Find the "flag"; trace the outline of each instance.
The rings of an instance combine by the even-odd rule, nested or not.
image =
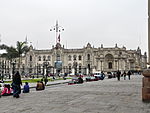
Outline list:
[[[60,44],[60,33],[58,37],[58,41]]]

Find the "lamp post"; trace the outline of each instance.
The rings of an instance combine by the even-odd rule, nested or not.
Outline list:
[[[44,77],[44,73],[45,75],[44,70],[44,62],[43,65],[43,79]]]
[[[14,61],[11,62],[12,66],[12,75],[16,74],[15,73],[15,66],[16,62]]]
[[[49,63],[46,59],[46,62],[44,62],[44,66],[46,67],[46,75],[44,80],[45,82],[45,86],[47,84],[48,80],[47,81],[48,73],[48,67]]]
[[[120,67],[119,64],[120,66],[119,62],[121,58],[122,53],[120,52],[119,51],[118,60],[118,71]]]
[[[77,73],[77,65],[78,65],[76,61],[74,59],[73,65],[75,72],[75,76]]]
[[[36,68],[37,70],[37,78],[39,78],[38,74],[39,72],[38,66],[39,68],[38,64],[38,62]]]
[[[1,79],[3,82],[4,74],[4,61],[2,61],[2,74]]]
[[[0,81],[2,77],[2,63],[0,59]]]
[[[46,78],[47,80],[48,72],[48,68],[49,62],[46,61],[45,63],[46,69]]]

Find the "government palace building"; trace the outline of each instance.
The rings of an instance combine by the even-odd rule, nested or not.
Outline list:
[[[96,48],[92,47],[90,43],[86,43],[88,44],[82,48],[78,49],[67,49],[59,43],[58,43],[50,49],[44,50],[39,50],[33,49],[33,46],[30,46],[30,50],[29,51],[24,57],[22,63],[22,71],[26,73],[34,73],[43,74],[47,72],[53,74],[57,73],[78,74],[85,74],[85,75],[94,73],[95,72],[102,72],[100,71],[107,72],[111,72],[115,71],[120,70],[121,72],[130,70],[137,71],[142,71],[142,70],[147,68],[147,58],[146,51],[143,56],[141,53],[141,49],[139,47],[135,50],[127,50],[126,47],[118,47],[117,44],[114,47],[110,48],[104,48],[102,44],[101,47]]]
[[[16,58],[15,63],[13,66],[11,62],[4,58],[0,58],[0,75],[12,73],[13,68],[15,68],[15,70],[19,70],[21,74],[43,75],[47,73],[50,74],[66,73],[69,74],[82,74],[86,75],[91,74],[95,72],[100,72],[102,71],[106,73],[107,72],[113,72],[118,70],[122,71],[121,72],[130,70],[135,71],[142,71],[142,70],[147,68],[147,55],[145,51],[144,55],[141,54],[141,50],[139,47],[135,50],[127,50],[126,47],[118,47],[117,44],[113,47],[109,48],[104,48],[102,44],[100,47],[96,48],[89,43],[82,48],[78,49],[67,49],[59,43],[55,43],[57,44],[50,49],[45,50],[41,50],[33,49],[32,45],[29,46],[29,50],[21,59],[20,68],[18,69],[19,60],[17,59]]]

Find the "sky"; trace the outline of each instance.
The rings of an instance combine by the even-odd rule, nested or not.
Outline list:
[[[66,48],[82,48],[87,45],[88,41],[92,46],[99,48],[102,43],[104,47],[115,47],[116,42],[120,48],[124,46],[128,49],[136,50],[139,45],[143,53],[148,51],[148,45],[147,25],[148,21],[147,20],[148,16],[147,12],[147,0],[0,0],[0,34],[1,44],[3,43],[9,45],[15,46],[17,41],[25,41],[26,36],[29,43],[33,45],[34,48],[39,49],[51,49],[52,45],[56,45],[56,34],[54,30],[50,31],[51,27],[55,26],[57,19],[59,24],[59,25],[63,27],[64,31],[60,32],[60,43]]]

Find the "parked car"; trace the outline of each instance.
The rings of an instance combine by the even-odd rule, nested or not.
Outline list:
[[[79,77],[76,77],[72,78],[72,80],[68,82],[68,85],[79,84],[83,83],[83,81],[82,77],[77,78]],[[82,83],[81,81],[82,78]]]
[[[86,82],[91,81],[98,81],[100,79],[94,76],[90,76],[85,78],[86,80]]]
[[[114,78],[113,77],[113,76],[111,72],[107,72],[108,79]]]
[[[105,78],[105,74],[103,72],[103,74],[99,72],[96,72],[92,75],[95,75],[93,76],[99,79],[99,80],[103,80]]]

